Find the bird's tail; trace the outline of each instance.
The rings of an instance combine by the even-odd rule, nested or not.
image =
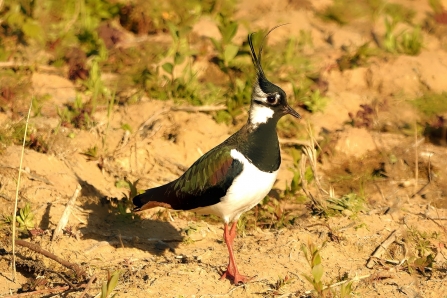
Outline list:
[[[169,188],[170,184],[165,185],[161,186],[155,188],[149,189],[133,198],[133,203],[135,206],[134,211],[140,211],[156,207],[163,207],[173,209],[172,205],[170,201],[170,196],[167,196],[166,193]]]

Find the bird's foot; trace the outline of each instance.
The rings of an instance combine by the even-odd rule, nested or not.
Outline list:
[[[253,277],[250,277],[239,274],[240,273],[236,270],[235,272],[229,272],[234,270],[232,270],[226,269],[228,270],[224,272],[221,277],[220,280],[229,279],[233,280],[234,284],[245,283],[246,283],[253,279]]]

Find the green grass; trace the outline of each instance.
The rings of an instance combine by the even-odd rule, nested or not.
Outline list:
[[[234,40],[241,24],[234,21],[235,1],[190,1],[186,4],[178,0],[171,0],[163,2],[150,2],[138,0],[129,4],[106,0],[66,1],[61,5],[53,0],[48,0],[41,4],[6,1],[2,22],[0,57],[36,64],[68,69],[68,78],[74,82],[78,93],[83,95],[82,103],[79,97],[74,102],[58,110],[62,125],[83,129],[88,129],[95,125],[94,112],[106,108],[112,99],[114,104],[124,105],[136,103],[144,96],[160,100],[173,100],[178,104],[197,105],[225,104],[228,109],[212,113],[217,122],[232,123],[249,105],[255,71],[252,66],[248,42]],[[287,38],[275,47],[265,46],[263,65],[268,78],[277,78],[272,82],[308,81],[301,85],[310,111],[322,110],[322,97],[308,88],[313,84],[306,78],[313,72],[311,58],[298,54],[313,46],[311,31],[301,30],[299,36]],[[5,78],[2,93],[11,95],[2,102],[0,97],[0,108],[6,110],[17,109],[11,105],[26,96],[8,90],[26,90],[27,76],[36,70],[31,66],[26,74],[12,71]],[[205,14],[217,23],[221,38],[198,38],[192,32],[192,27]],[[196,59],[206,59],[217,66],[219,70],[214,77],[202,76],[192,68]],[[128,44],[123,30],[139,36],[152,35],[169,35],[170,39],[154,42],[150,40]],[[34,57],[29,56],[19,44],[26,44],[46,54]],[[41,115],[42,99],[36,98],[34,115]],[[267,29],[256,33],[255,42],[259,46]],[[297,99],[291,94],[291,103],[298,103]],[[112,79],[105,78],[108,73],[114,74]],[[212,46],[211,51],[207,48],[208,44]],[[119,22],[121,27],[113,26]],[[124,46],[118,46],[122,41]]]
[[[438,116],[443,114],[447,112],[447,92],[443,92],[441,93],[427,93],[422,96],[411,101],[410,102],[421,114],[429,118],[431,118],[438,115]]]
[[[325,9],[317,14],[323,20],[336,22],[341,25],[346,25],[361,18],[372,20],[376,20],[380,15],[384,15],[390,17],[397,22],[404,22],[411,23],[415,15],[415,11],[400,4],[394,3],[389,3],[388,1],[380,0],[362,0],[358,1],[354,0],[334,0],[332,5],[327,6]]]
[[[391,53],[398,53],[410,55],[418,55],[423,47],[423,38],[420,26],[405,30],[401,30],[400,32],[396,33],[396,27],[398,23],[396,20],[392,19],[385,18],[385,24],[386,30],[385,34],[383,38],[383,49]]]
[[[2,123],[2,127],[0,129],[0,152],[8,146],[12,144],[18,145],[22,145],[24,132],[25,128],[25,122],[21,121],[15,122],[14,121]],[[49,150],[48,138],[48,134],[44,131],[40,131],[33,125],[28,125],[28,130],[27,137],[25,141],[25,147],[42,153],[47,153]]]

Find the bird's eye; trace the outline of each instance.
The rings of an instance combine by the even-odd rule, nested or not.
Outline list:
[[[268,95],[267,98],[267,102],[270,104],[276,104],[278,100],[279,96],[276,94],[271,94],[273,95]]]

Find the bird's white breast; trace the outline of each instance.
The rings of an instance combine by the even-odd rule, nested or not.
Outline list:
[[[242,213],[249,210],[261,201],[271,189],[276,179],[278,171],[272,172],[263,172],[256,168],[245,156],[235,149],[231,149],[231,156],[239,161],[243,164],[243,170],[236,178],[224,197],[223,197],[219,203],[194,210],[200,213],[217,215],[222,218],[227,223],[233,221],[237,221]]]

